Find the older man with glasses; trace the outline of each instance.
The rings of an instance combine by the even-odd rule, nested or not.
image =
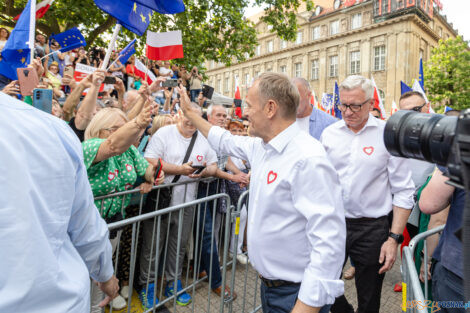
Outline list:
[[[370,80],[360,76],[354,75],[346,78],[339,87],[340,103],[338,107],[342,112],[342,120],[326,128],[320,138],[330,160],[337,171],[342,188],[342,195],[345,212],[347,232],[346,245],[346,256],[350,256],[356,267],[355,277],[358,299],[358,313],[379,313],[382,284],[385,273],[391,269],[396,259],[398,245],[403,241],[402,234],[413,205],[414,186],[406,160],[391,156],[384,146],[383,135],[385,122],[375,118],[370,114],[374,101],[374,88]],[[348,313],[355,312],[344,296],[338,297],[330,311],[334,312]],[[393,208],[393,219],[390,226],[389,216]]]

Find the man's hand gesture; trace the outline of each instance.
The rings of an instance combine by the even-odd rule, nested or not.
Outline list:
[[[185,114],[189,111],[191,110],[191,106],[189,97],[188,97],[186,89],[184,86],[180,85],[179,87],[176,87],[177,92],[180,94],[180,107]]]

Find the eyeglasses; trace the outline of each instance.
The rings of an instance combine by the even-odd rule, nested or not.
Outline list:
[[[338,109],[342,112],[346,112],[348,108],[353,112],[359,112],[364,104],[371,100],[369,99],[368,99],[363,102],[364,103],[358,104],[345,104],[341,103],[337,105]]]
[[[421,112],[421,109],[427,104],[425,103],[420,106],[417,106],[410,109],[411,110],[418,112]]]

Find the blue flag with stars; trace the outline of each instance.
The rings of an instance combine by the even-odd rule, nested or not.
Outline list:
[[[159,13],[164,14],[173,14],[180,13],[185,11],[185,6],[183,2],[183,0],[135,0],[136,2],[153,10]]]
[[[132,55],[136,52],[135,47],[135,43],[136,39],[133,39],[119,54],[120,58],[119,59],[122,64],[125,64]]]
[[[60,51],[62,52],[66,52],[83,46],[86,46],[86,42],[85,39],[81,33],[78,29],[79,28],[72,28],[60,34],[50,36],[52,37],[51,38],[51,39],[55,39],[59,44],[61,47]]]
[[[334,94],[334,98],[333,102],[334,106],[335,115],[338,119],[342,119],[342,114],[338,107],[340,103],[339,92],[339,88],[337,83],[335,80]]]
[[[2,60],[0,63],[0,74],[10,79],[14,80],[18,80],[16,68],[26,68],[30,61],[30,48],[28,44],[29,40],[30,24],[30,0],[28,2],[10,35],[4,47],[1,52]]]
[[[419,71],[419,82],[421,86],[421,87],[424,91],[424,75],[423,66],[423,62],[422,58],[420,58]]]
[[[128,0],[94,0],[96,5],[102,10],[117,19],[120,24],[129,30],[140,36],[142,36],[146,30],[150,22],[153,12],[152,10],[147,7],[138,4],[134,1]]]

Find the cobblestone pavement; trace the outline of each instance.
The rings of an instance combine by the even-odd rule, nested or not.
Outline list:
[[[238,297],[232,304],[232,312],[252,312],[260,306],[259,287],[260,282],[254,269],[250,266],[244,266],[237,263],[236,270],[235,291]],[[194,289],[194,293],[191,289],[189,293],[193,295],[193,302],[185,307],[175,305],[174,301],[170,301],[165,305],[167,309],[159,310],[155,312],[201,312],[220,312],[221,308],[221,299],[214,294],[210,289],[207,280],[197,285]],[[396,283],[401,282],[400,265],[400,257],[398,253],[396,263],[391,271],[386,274],[383,284],[381,302],[381,313],[396,313],[401,312],[401,292],[394,292],[393,289]],[[357,309],[357,299],[354,280],[345,280],[345,294],[349,302]],[[130,312],[135,313],[139,313],[143,312],[140,301],[134,291]],[[228,269],[227,274],[227,283],[229,285],[232,271]],[[223,304],[224,312],[229,312],[229,304]],[[127,312],[127,308],[120,311],[113,310],[113,312]],[[349,268],[350,264],[346,264],[345,269]],[[106,312],[110,312],[107,308]]]

